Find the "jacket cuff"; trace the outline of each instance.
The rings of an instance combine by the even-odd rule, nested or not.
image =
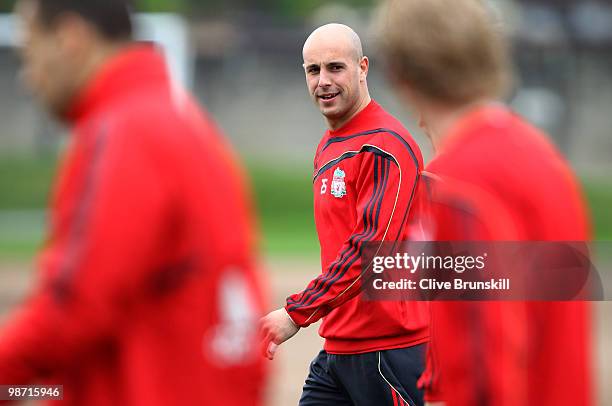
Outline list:
[[[306,327],[312,323],[312,321],[307,322],[307,320],[311,317],[306,315],[304,315],[301,311],[300,313],[297,309],[295,310],[289,311],[290,306],[286,305],[284,308],[292,322],[298,327],[303,328],[301,327]]]

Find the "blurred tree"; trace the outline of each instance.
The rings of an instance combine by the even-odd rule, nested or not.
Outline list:
[[[279,18],[301,19],[306,17],[319,7],[331,1],[327,0],[259,0],[255,1],[249,0],[211,0],[207,1],[195,0],[186,0],[189,4],[188,11],[199,13],[233,12],[238,11],[265,14]],[[376,0],[335,0],[336,3],[343,4],[353,7],[372,6]]]
[[[7,12],[12,12],[16,0],[6,0],[1,2],[0,3],[0,12],[6,13]]]
[[[135,10],[142,12],[188,12],[188,5],[186,0],[135,0]],[[198,3],[193,1],[190,3]]]
[[[131,0],[131,2],[135,4],[135,8],[137,11],[150,12],[181,12],[188,11],[188,3],[194,4],[203,3],[200,1],[172,0]],[[10,12],[12,11],[17,0],[4,0],[0,2],[0,12]],[[222,1],[209,1],[202,2],[205,3],[222,3]]]
[[[330,2],[328,0],[214,0],[132,0],[137,11],[146,12],[169,12],[215,14],[237,11],[264,13],[280,18],[304,18],[322,5]],[[374,4],[375,0],[335,0],[335,2],[348,5],[353,7],[370,6]],[[2,0],[0,4],[0,12],[11,12],[17,0]]]
[[[272,10],[276,10],[281,16],[294,17],[306,17],[319,7],[331,1],[328,0],[267,0],[265,2],[270,4]],[[333,3],[344,4],[356,8],[364,6],[371,6],[374,4],[374,0],[336,0],[331,2]]]

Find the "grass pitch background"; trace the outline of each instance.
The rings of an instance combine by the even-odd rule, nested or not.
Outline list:
[[[262,246],[265,253],[275,255],[318,256],[318,247],[312,211],[311,176],[312,169],[305,163],[281,167],[273,166],[266,162],[253,160],[248,163],[246,169],[251,179],[262,237]],[[25,157],[0,159],[0,259],[21,260],[29,260],[43,241],[46,220],[45,209],[48,204],[52,184],[56,171],[56,161],[51,155],[38,157]]]
[[[319,250],[312,212],[313,199],[311,178],[312,166],[306,162],[275,164],[273,160],[251,159],[245,164],[252,183],[262,235],[262,246],[265,254],[275,256],[303,256],[316,258]],[[49,154],[37,157],[29,156],[0,158],[0,259],[21,260],[31,259],[43,240],[45,227],[45,208],[48,203],[51,185],[55,175],[57,165],[55,157]],[[612,240],[612,179],[588,177],[581,180],[591,211],[594,227],[595,240]]]

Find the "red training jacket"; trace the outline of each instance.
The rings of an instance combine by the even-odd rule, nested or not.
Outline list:
[[[585,406],[593,404],[591,381],[591,333],[590,304],[586,302],[433,302],[432,306],[431,343],[428,355],[428,369],[421,380],[428,388],[427,399],[444,401],[447,406],[500,405],[524,406],[531,405],[551,406],[563,404]],[[587,213],[579,187],[567,163],[544,135],[501,105],[476,108],[461,118],[445,138],[437,156],[426,169],[439,177],[433,188],[433,234],[438,240],[545,241],[588,241],[590,232]]]
[[[319,333],[326,339],[324,347],[328,353],[360,353],[412,346],[428,341],[428,303],[395,301],[383,302],[367,302],[358,297],[363,264],[359,255],[365,242],[407,240],[412,229],[408,226],[415,212],[411,209],[419,195],[418,189],[422,158],[419,148],[402,124],[373,101],[340,130],[326,132],[317,149],[314,164],[314,215],[321,248],[322,273],[310,283],[305,290],[288,298],[286,310],[297,325],[306,326],[324,317]]]
[[[234,155],[216,128],[184,92],[171,85],[162,56],[148,45],[132,45],[110,59],[80,93],[65,118],[74,126],[74,134],[56,185],[51,211],[49,238],[40,260],[40,274],[35,292],[0,330],[0,384],[24,384],[36,382],[64,385],[64,405],[112,406],[119,405],[261,405],[264,376],[263,362],[256,349],[255,326],[264,307],[253,256],[253,225],[244,183]]]

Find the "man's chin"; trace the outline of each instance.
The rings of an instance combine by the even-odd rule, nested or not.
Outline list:
[[[329,107],[319,106],[319,109],[322,115],[329,119],[336,119],[342,116],[342,113],[340,109],[334,106],[333,107]]]
[[[41,102],[40,105],[49,116],[57,121],[66,123],[70,121],[70,106],[66,104]]]
[[[34,95],[34,97],[42,108],[52,117],[60,121],[65,121],[70,111],[72,104],[72,98],[68,97],[68,93],[62,95],[62,97],[53,97],[41,94]]]

